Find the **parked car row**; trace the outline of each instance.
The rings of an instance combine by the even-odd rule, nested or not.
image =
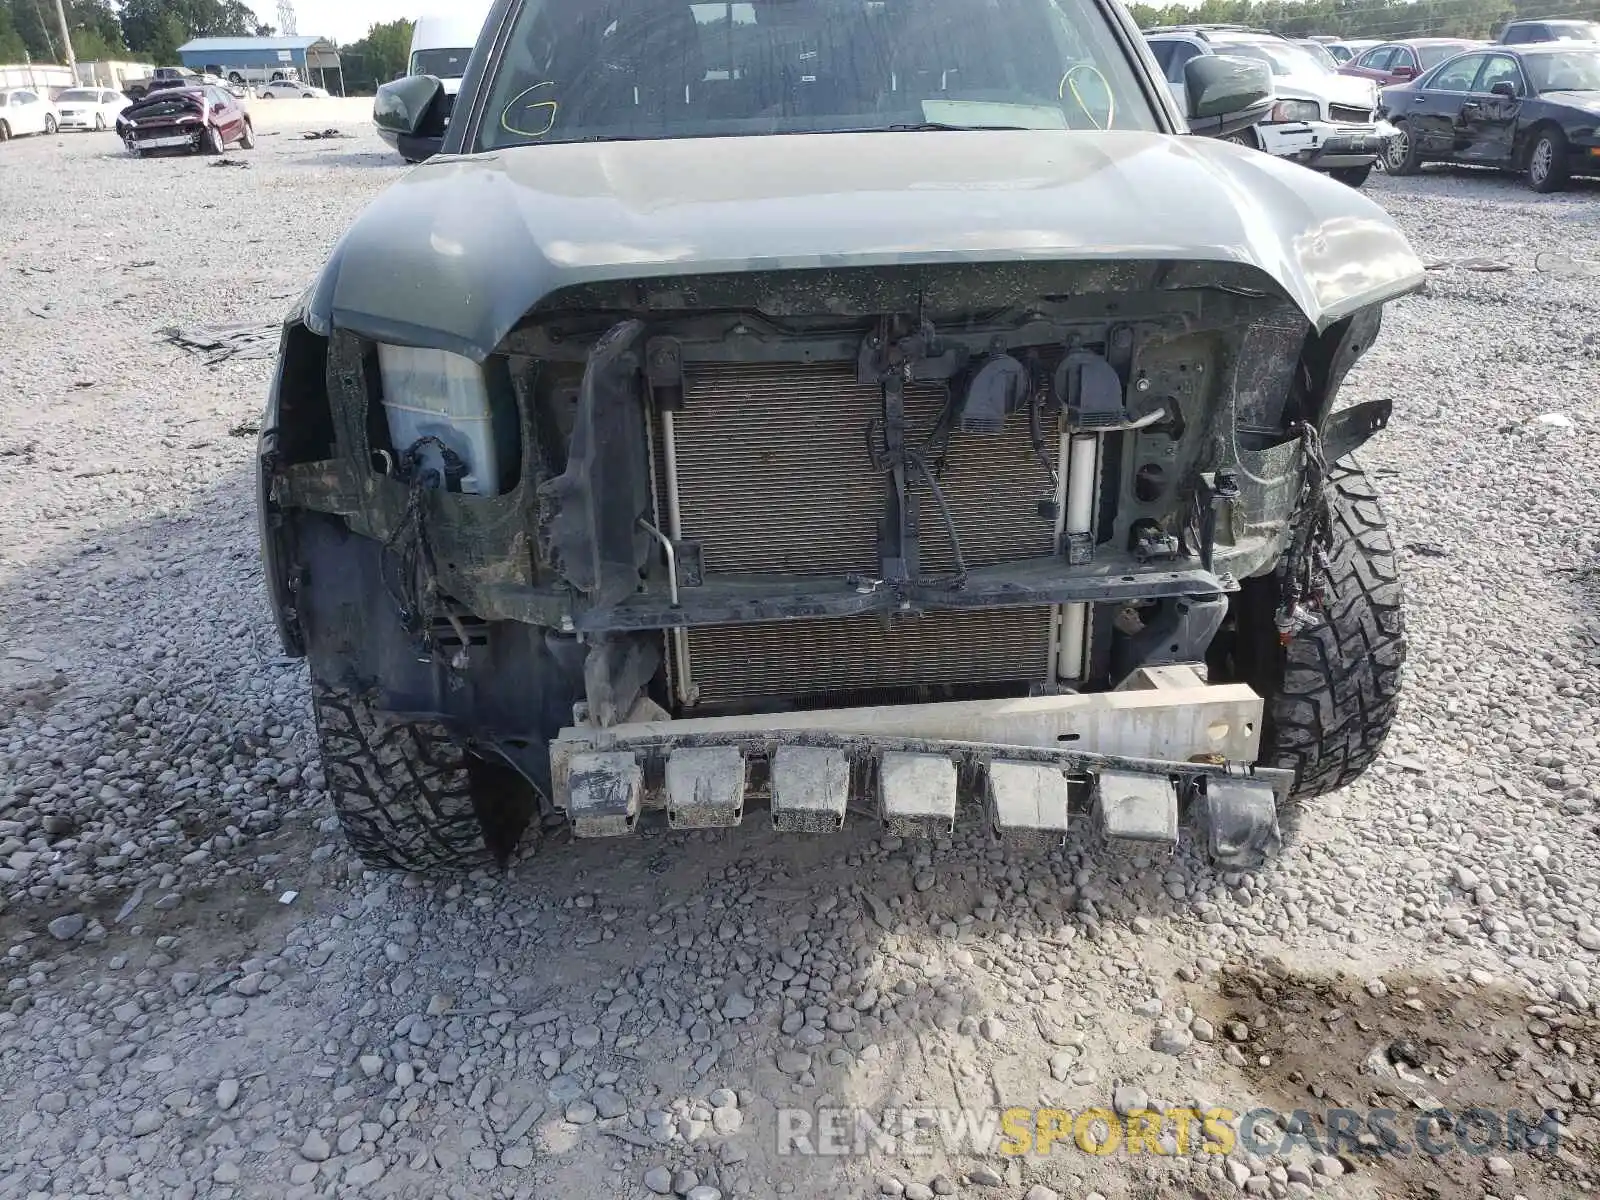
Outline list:
[[[1262,121],[1229,135],[1229,139],[1325,172],[1353,186],[1361,186],[1377,164],[1393,174],[1412,174],[1429,161],[1492,166],[1522,174],[1541,193],[1563,188],[1573,176],[1600,176],[1600,23],[1554,19],[1510,22],[1496,43],[1459,38],[1413,37],[1363,45],[1314,39],[1290,40],[1265,30],[1226,25],[1185,25],[1146,29],[1145,38],[1181,107],[1185,64],[1201,54],[1263,60],[1271,66],[1276,100]],[[1349,51],[1341,67],[1328,66],[1339,50]]]
[[[59,119],[54,103],[39,91],[27,88],[0,89],[0,143],[13,137],[35,134],[55,134],[59,125]]]
[[[1256,60],[1269,65],[1276,99],[1261,122],[1229,135],[1229,140],[1304,164],[1355,187],[1360,187],[1383,156],[1394,129],[1378,115],[1377,87],[1373,81],[1344,76],[1304,46],[1268,31],[1240,26],[1197,24],[1146,29],[1145,37],[1179,105],[1184,105],[1184,71],[1189,61],[1204,54]]]
[[[152,80],[146,93],[136,100],[112,88],[60,89],[52,100],[43,89],[17,88],[0,90],[0,143],[14,137],[37,134],[52,135],[60,131],[103,131],[115,129],[130,151],[138,155],[154,149],[220,150],[235,142],[245,149],[253,147],[249,118],[240,101],[249,98],[328,98],[328,91],[292,80],[270,82],[256,90],[229,84],[214,75],[171,75]]]

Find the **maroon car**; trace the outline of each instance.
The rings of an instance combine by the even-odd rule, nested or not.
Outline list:
[[[220,87],[204,85],[155,91],[126,108],[117,120],[117,130],[130,152],[137,156],[159,150],[220,154],[230,144],[237,143],[241,149],[253,149],[255,144],[250,117],[236,100]]]
[[[1361,53],[1339,68],[1339,73],[1374,80],[1381,87],[1409,81],[1448,58],[1481,47],[1484,42],[1467,39],[1419,37],[1383,43]]]

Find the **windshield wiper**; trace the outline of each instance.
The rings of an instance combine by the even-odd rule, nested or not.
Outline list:
[[[913,124],[896,124],[883,127],[872,127],[883,131],[904,132],[937,131],[1036,131],[1038,127],[998,124],[965,124],[946,122],[927,121]]]

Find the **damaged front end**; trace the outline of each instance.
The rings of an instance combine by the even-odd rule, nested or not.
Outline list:
[[[314,674],[365,692],[391,720],[431,720],[518,769],[580,836],[628,833],[652,810],[676,828],[732,826],[759,803],[779,830],[835,830],[863,803],[893,831],[947,833],[963,796],[980,800],[997,835],[1057,841],[1090,816],[1108,836],[1171,843],[1190,800],[1219,862],[1252,862],[1271,846],[1292,773],[1258,766],[1263,700],[1244,683],[1207,683],[1206,658],[1241,580],[1277,571],[1287,558],[1280,617],[1300,620],[1294,554],[1311,554],[1317,466],[1343,456],[1388,419],[1386,403],[1329,413],[1341,379],[1378,331],[1376,302],[1319,327],[1260,271],[1239,263],[1154,260],[915,264],[579,282],[548,294],[478,362],[443,350],[397,352],[358,332],[291,319],[263,442],[263,532],[269,578],[290,651],[308,653]]]

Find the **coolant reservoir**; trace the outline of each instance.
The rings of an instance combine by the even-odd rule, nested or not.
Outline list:
[[[504,447],[498,444],[505,433],[505,414],[497,414],[483,369],[470,359],[444,351],[379,344],[379,362],[382,385],[382,402],[396,456],[404,455],[420,438],[435,437],[462,459],[467,470],[459,485],[462,492],[490,496],[501,493]],[[423,463],[443,473],[443,459],[436,445],[429,444],[420,450]],[[510,437],[515,440],[515,415],[511,413]]]

